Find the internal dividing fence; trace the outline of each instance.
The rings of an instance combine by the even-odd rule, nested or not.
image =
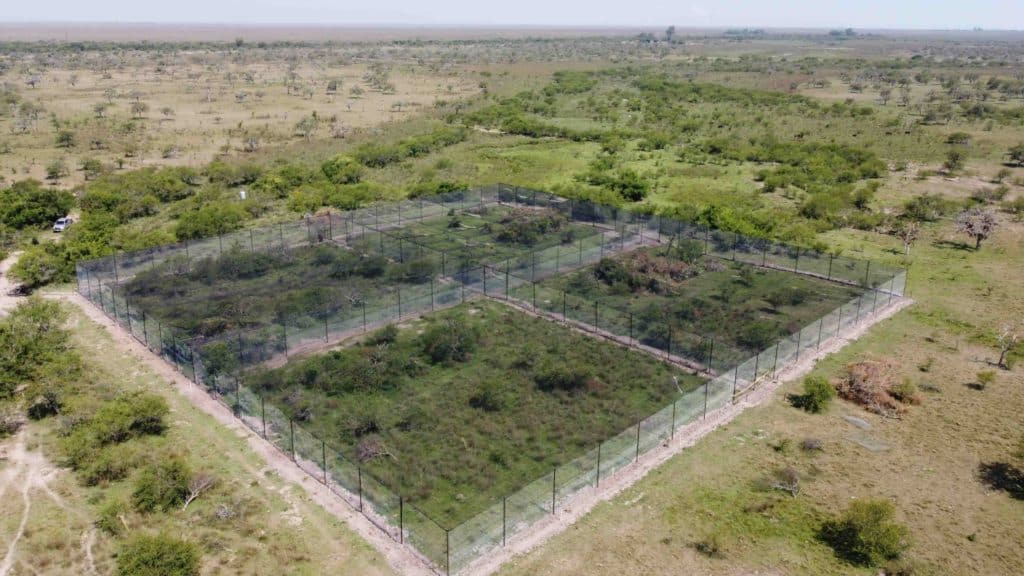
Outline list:
[[[672,436],[680,429],[733,402],[758,382],[795,363],[826,341],[904,296],[906,270],[780,244],[653,214],[639,213],[509,185],[498,185],[311,217],[294,222],[78,263],[78,291],[134,336],[231,409],[244,424],[286,453],[303,469],[357,509],[394,540],[406,545],[438,573],[455,573],[549,514],[578,492],[599,484]],[[308,432],[245,384],[245,368],[313,350],[380,326],[480,297],[494,298],[628,346],[632,346],[707,375],[708,381],[626,430],[501,499],[472,518],[455,526],[442,526],[361,467],[358,460]],[[655,339],[640,333],[629,310],[544,285],[543,280],[599,262],[605,257],[647,246],[671,247],[685,241],[703,256],[814,277],[857,288],[859,295],[754,355],[716,341],[714,334],[690,334],[666,324]],[[240,252],[285,254],[318,244],[385,257],[390,263],[416,263],[415,272],[377,292],[325,303],[243,328],[218,331],[205,326],[177,326],[173,318],[155,317],[139,304],[145,296],[132,290],[133,279],[155,275],[169,282]],[[496,255],[482,248],[487,243],[441,233],[435,238],[410,232],[410,227],[444,218],[477,215],[497,207],[551,210],[576,227],[555,242],[541,242]]]

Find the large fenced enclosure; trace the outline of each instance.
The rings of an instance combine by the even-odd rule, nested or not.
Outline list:
[[[231,409],[244,424],[286,453],[302,468],[440,573],[455,573],[545,517],[578,492],[595,487],[689,425],[730,404],[753,387],[904,296],[905,270],[877,263],[797,248],[656,215],[571,199],[509,185],[492,186],[307,217],[299,221],[78,263],[78,290],[134,336]]]

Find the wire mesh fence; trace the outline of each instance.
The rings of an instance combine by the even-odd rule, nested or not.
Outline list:
[[[77,263],[78,291],[136,338],[218,399],[246,425],[364,515],[393,539],[406,545],[436,571],[453,574],[542,519],[558,512],[559,506],[582,491],[598,488],[602,482],[672,438],[678,430],[722,409],[762,380],[800,361],[829,340],[904,296],[904,269],[784,245],[652,214],[634,213],[615,207],[560,197],[523,187],[499,185],[309,217],[298,221]],[[410,504],[389,480],[368,474],[354,457],[309,432],[245,382],[246,368],[308,352],[390,323],[480,298],[493,298],[708,375],[701,387],[682,393],[669,404],[584,453],[571,458],[455,526],[444,526]],[[751,352],[715,337],[640,318],[625,308],[553,287],[543,281],[599,263],[605,258],[647,247],[696,251],[699,256],[799,274],[858,288],[859,294],[762,350]],[[336,299],[257,323],[208,334],[148,311],[143,298],[128,289],[134,279],[155,276],[170,282],[201,272],[233,254],[285,254],[322,245],[359,254],[362,260],[376,255],[405,268],[370,294]],[[408,228],[496,207],[550,210],[577,226],[561,240],[504,251],[497,257],[479,247],[485,244],[483,235],[411,235]]]

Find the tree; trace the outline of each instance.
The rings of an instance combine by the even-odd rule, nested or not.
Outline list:
[[[55,219],[66,215],[74,204],[74,197],[71,193],[44,186],[36,180],[24,180],[15,183],[9,188],[0,190],[0,223],[16,230],[27,227],[51,224]]]
[[[75,146],[76,142],[75,133],[69,130],[60,130],[57,135],[55,144],[58,148],[71,148]]]
[[[672,44],[674,35],[675,35],[676,29],[674,25],[670,25],[666,30],[665,34],[666,42]]]
[[[908,546],[908,529],[893,520],[894,506],[887,500],[859,500],[853,502],[841,516],[824,524],[820,536],[827,543],[841,556],[853,564],[867,566],[877,566],[888,560],[897,558]]]
[[[1021,338],[1021,334],[1013,323],[1008,323],[1003,326],[997,339],[998,346],[1000,354],[997,365],[1005,370],[1010,368],[1008,360],[1010,354],[1018,344]]]
[[[989,237],[994,231],[997,226],[996,220],[992,212],[979,208],[969,208],[959,213],[956,218],[956,231],[967,235],[975,240],[975,250],[979,249],[981,242]]]
[[[194,544],[162,534],[154,536],[138,534],[122,545],[117,556],[117,576],[195,576],[199,574],[201,558],[199,550]]]
[[[57,158],[46,165],[46,176],[48,180],[55,181],[60,179],[68,174],[68,170],[66,164],[62,158]]]
[[[893,234],[898,238],[902,240],[904,247],[905,255],[909,256],[912,245],[917,240],[920,230],[920,226],[918,222],[912,220],[899,223],[894,230]]]
[[[965,155],[961,150],[953,149],[947,151],[946,158],[943,165],[949,172],[953,172],[962,169],[964,165]]]
[[[136,101],[131,104],[131,112],[134,117],[138,118],[142,118],[145,113],[149,110],[149,106],[146,102]]]
[[[879,97],[881,102],[883,106],[887,105],[887,104],[891,97],[892,93],[892,89],[888,87],[883,87],[879,92]]]
[[[1009,158],[1011,162],[1014,162],[1020,166],[1024,166],[1024,142],[1023,142],[1009,148],[1007,153]]]
[[[97,118],[104,118],[107,110],[111,105],[109,102],[99,102],[94,104],[92,109]]]
[[[295,129],[298,134],[308,141],[311,140],[319,125],[319,120],[314,112],[313,114],[304,117],[296,124]]]

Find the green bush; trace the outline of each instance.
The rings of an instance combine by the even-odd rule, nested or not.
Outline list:
[[[139,472],[134,482],[132,496],[132,502],[135,509],[141,512],[166,511],[177,507],[184,503],[189,491],[189,485],[192,475],[187,463],[179,456],[170,456],[145,467]]]
[[[0,399],[12,396],[17,387],[25,383],[44,381],[62,382],[67,378],[74,378],[79,366],[77,356],[70,348],[68,332],[62,328],[67,316],[58,303],[33,297],[18,305],[6,318],[0,318]]]
[[[831,401],[836,395],[835,388],[830,384],[826,378],[819,376],[809,376],[803,380],[803,394],[790,397],[790,399],[793,405],[806,411],[813,413],[819,413],[826,410]]]
[[[894,507],[890,502],[883,500],[859,500],[850,504],[846,511],[837,518],[826,522],[821,529],[820,537],[834,549],[839,556],[856,565],[871,566],[878,566],[888,560],[897,558],[908,546],[908,532],[907,528],[893,521]]]
[[[572,392],[585,389],[589,383],[594,380],[594,375],[588,367],[580,366],[571,367],[564,364],[555,364],[551,363],[540,367],[534,375],[534,379],[540,389],[549,392],[558,390]]]
[[[28,227],[51,225],[56,219],[65,216],[74,204],[74,196],[69,192],[43,186],[40,182],[33,180],[23,180],[15,183],[8,188],[0,190],[0,223],[17,230]]]
[[[117,536],[121,534],[125,528],[125,526],[121,519],[129,511],[125,502],[118,498],[113,498],[104,504],[100,509],[95,524],[97,528],[110,535]]]
[[[474,328],[459,320],[446,320],[445,322],[434,324],[420,337],[423,352],[434,364],[446,364],[456,362],[465,362],[476,348],[479,336]]]
[[[166,401],[161,397],[150,393],[136,392],[121,396],[101,407],[89,422],[89,427],[92,433],[101,444],[118,443],[140,436],[162,434],[166,427],[165,418],[169,411]]]
[[[162,534],[154,536],[140,534],[133,537],[122,545],[117,554],[117,576],[195,576],[200,573],[201,556],[197,547],[192,543]]]
[[[355,158],[345,155],[338,155],[333,158],[325,162],[321,165],[321,169],[328,180],[335,184],[354,184],[360,181],[362,173],[362,167]]]

